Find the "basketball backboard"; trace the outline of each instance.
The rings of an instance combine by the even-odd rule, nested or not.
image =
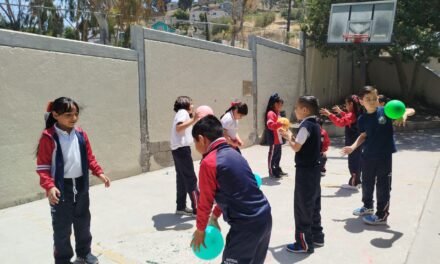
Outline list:
[[[373,2],[362,2],[350,3],[332,4],[331,8],[328,32],[327,44],[352,44],[353,42],[367,44],[387,44],[391,43],[396,5],[396,1],[375,1]]]

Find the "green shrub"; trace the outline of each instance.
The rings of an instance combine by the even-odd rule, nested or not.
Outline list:
[[[273,12],[264,12],[266,13],[259,14],[255,16],[255,24],[254,22],[255,27],[265,27],[269,25],[273,22],[275,21],[275,13]]]

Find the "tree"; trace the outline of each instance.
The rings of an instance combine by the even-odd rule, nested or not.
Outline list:
[[[4,27],[9,29],[16,30],[21,30],[25,27],[24,22],[25,24],[27,6],[23,3],[24,1],[19,0],[18,3],[10,3],[10,0],[6,0],[2,3],[0,3],[0,15],[2,18],[3,23]]]
[[[440,19],[438,19],[438,10],[440,10],[440,2],[428,0],[398,0],[397,5],[392,43],[386,46],[366,46],[364,55],[370,59],[377,58],[380,52],[386,51],[391,55],[395,63],[401,89],[405,99],[409,101],[413,100],[413,92],[415,85],[418,70],[421,63],[427,62],[430,57],[440,57]],[[307,39],[311,41],[325,56],[334,55],[339,48],[343,48],[361,55],[363,50],[355,46],[344,46],[340,47],[327,45],[327,33],[329,21],[330,8],[332,3],[342,3],[346,0],[338,0],[334,1],[326,0],[308,0],[305,2],[306,8],[305,21],[302,27],[306,34]],[[415,66],[411,83],[408,82],[408,78],[403,69],[403,63],[414,60]],[[365,0],[360,2],[365,2],[370,0]]]
[[[179,0],[178,3],[178,7],[183,10],[185,11],[191,8],[193,3],[193,0]]]
[[[232,21],[231,46],[235,46],[235,42],[236,38],[237,35],[242,32],[243,28],[244,21],[244,17],[245,13],[252,9],[256,8],[256,4],[257,4],[256,0],[232,0],[232,15],[231,13]]]

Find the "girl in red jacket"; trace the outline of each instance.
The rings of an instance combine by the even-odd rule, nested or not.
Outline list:
[[[278,122],[283,105],[284,101],[279,96],[276,92],[269,99],[265,115],[266,135],[266,141],[270,147],[268,155],[268,160],[269,176],[272,177],[279,178],[284,175],[287,175],[287,173],[283,172],[279,164],[281,159],[281,145],[283,144],[283,140],[280,131],[279,131],[282,127],[282,123]]]
[[[355,95],[349,95],[345,100],[345,107],[347,112],[342,111],[338,106],[333,107],[333,111],[337,114],[330,113],[329,109],[322,108],[320,111],[321,114],[327,116],[336,126],[341,127],[345,127],[345,146],[351,146],[356,140],[359,135],[359,130],[357,124],[357,120],[361,113],[361,106],[359,102],[359,98]],[[348,183],[341,186],[343,188],[357,190],[361,187],[361,148],[358,148],[357,150],[348,155],[348,165],[350,174],[350,178]],[[335,115],[338,114],[339,116]]]
[[[90,143],[86,133],[80,128],[74,127],[79,117],[79,107],[75,101],[66,97],[61,97],[48,104],[46,118],[46,127],[41,136],[37,150],[37,172],[40,177],[40,186],[45,189],[50,204],[53,229],[55,264],[68,264],[73,256],[73,251],[70,241],[72,225],[74,230],[76,245],[75,250],[77,257],[74,263],[79,264],[85,263],[90,264],[97,264],[99,259],[91,253],[91,242],[90,223],[91,217],[89,209],[89,170],[109,187],[111,182],[105,174],[93,155]]]

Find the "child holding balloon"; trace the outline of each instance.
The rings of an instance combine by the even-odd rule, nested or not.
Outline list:
[[[243,143],[237,132],[238,128],[238,121],[244,116],[248,115],[248,107],[246,103],[240,102],[232,102],[230,107],[226,110],[224,115],[222,115],[221,120],[222,125],[224,130],[224,134],[225,138],[230,145],[238,151],[240,152],[239,147],[243,146]]]
[[[282,146],[283,142],[282,137],[280,130],[282,128],[283,124],[277,120],[280,118],[280,113],[282,109],[284,101],[277,93],[274,93],[269,99],[265,114],[265,118],[266,132],[267,142],[270,146],[268,154],[268,160],[269,176],[277,178],[287,175],[281,168],[279,164],[281,159],[282,150]]]
[[[195,216],[197,212],[197,198],[198,194],[197,183],[197,178],[194,169],[190,146],[193,142],[191,131],[192,126],[198,119],[200,113],[196,112],[193,116],[193,106],[192,99],[187,96],[179,96],[174,103],[174,110],[176,113],[173,122],[171,133],[171,147],[173,159],[175,164],[176,176],[176,214],[191,216]],[[186,197],[187,193],[190,197],[192,209],[186,207]]]
[[[358,122],[360,134],[356,140],[351,146],[347,146],[342,149],[343,154],[352,154],[359,146],[363,145],[362,158],[362,198],[363,206],[353,211],[353,214],[357,216],[363,216],[363,220],[366,224],[375,225],[386,225],[389,214],[391,184],[392,170],[392,154],[396,152],[396,148],[394,140],[394,135],[393,122],[391,118],[401,118],[406,120],[407,116],[411,114],[403,106],[399,115],[393,110],[388,113],[383,107],[379,106],[378,93],[375,87],[369,86],[365,86],[360,92],[359,96],[361,103],[365,108],[367,112],[360,116]],[[373,196],[375,186],[376,184],[377,209],[374,215]]]
[[[263,264],[266,256],[271,234],[272,224],[271,207],[266,197],[258,187],[253,173],[246,160],[228,144],[223,135],[223,128],[221,122],[212,115],[208,115],[196,123],[193,128],[192,133],[197,151],[204,155],[200,165],[199,178],[200,196],[198,202],[198,210],[196,224],[197,228],[191,242],[194,251],[211,250],[205,246],[205,230],[209,224],[219,227],[217,219],[222,214],[225,221],[231,226],[226,238],[226,243],[221,263],[246,263]],[[216,205],[210,217],[215,200]]]
[[[298,100],[295,106],[295,114],[297,119],[301,121],[296,138],[293,138],[291,131],[283,132],[283,136],[295,152],[296,175],[295,178],[294,203],[295,233],[295,242],[287,245],[287,250],[294,253],[313,253],[315,247],[320,247],[324,246],[324,235],[321,223],[321,189],[320,185],[321,177],[320,157],[321,147],[321,129],[316,119],[319,109],[317,97],[311,96],[301,96]]]
[[[353,144],[359,135],[359,131],[357,123],[357,119],[361,113],[361,106],[359,102],[359,98],[355,95],[349,95],[345,100],[345,107],[347,112],[342,111],[338,106],[333,107],[333,111],[340,116],[338,116],[332,113],[326,108],[322,108],[320,111],[321,114],[327,116],[334,125],[345,128],[345,146],[349,146]],[[350,174],[349,183],[341,186],[342,188],[356,190],[360,189],[361,181],[361,149],[357,149],[357,150],[348,155],[348,166]]]

